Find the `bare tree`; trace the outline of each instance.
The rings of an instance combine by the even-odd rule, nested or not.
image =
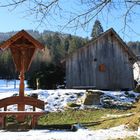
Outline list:
[[[26,11],[27,11],[29,15],[34,15],[36,19],[36,20],[40,22],[40,24],[44,23],[49,22],[50,17],[54,19],[54,21],[59,14],[60,19],[61,18],[66,18],[66,22],[63,26],[63,28],[68,27],[83,27],[83,28],[89,24],[95,17],[100,16],[104,16],[104,14],[111,14],[113,10],[114,11],[117,11],[119,16],[123,17],[124,23],[124,28],[127,26],[131,28],[129,24],[128,23],[132,21],[133,17],[138,17],[140,13],[139,13],[138,9],[140,6],[140,0],[75,0],[77,1],[70,0],[73,2],[73,6],[74,7],[69,10],[63,6],[63,2],[69,2],[65,0],[6,0],[2,2],[0,2],[0,7],[12,7],[10,8],[15,9],[18,7],[26,7]],[[113,15],[114,17],[117,15]],[[66,13],[68,14],[63,14]]]

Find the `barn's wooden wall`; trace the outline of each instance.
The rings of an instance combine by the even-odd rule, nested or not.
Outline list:
[[[87,87],[94,87],[98,89],[124,89],[128,88],[131,89],[134,87],[133,74],[132,64],[129,62],[129,58],[128,53],[125,52],[122,45],[114,35],[110,33],[103,37],[98,39],[92,43],[91,43],[87,46],[82,48],[76,52],[66,59],[66,78],[67,88],[75,88],[82,87],[80,88]],[[105,67],[105,71],[103,72],[99,71],[99,65],[104,63]]]

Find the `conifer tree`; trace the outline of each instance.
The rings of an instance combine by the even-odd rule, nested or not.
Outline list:
[[[99,20],[96,20],[93,26],[92,33],[91,32],[91,37],[94,38],[98,37],[102,32],[103,34],[103,28]]]

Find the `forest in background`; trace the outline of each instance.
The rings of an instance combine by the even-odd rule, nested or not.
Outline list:
[[[36,88],[40,88],[44,89],[49,88],[56,88],[58,84],[59,85],[60,85],[64,84],[65,78],[65,67],[64,65],[60,63],[67,55],[72,53],[77,49],[84,46],[88,40],[89,39],[82,38],[77,36],[73,36],[69,34],[64,34],[56,32],[46,31],[42,32],[44,33],[39,33],[38,31],[28,30],[27,32],[30,34],[45,46],[45,50],[42,52],[36,52],[34,59],[29,70],[26,74],[25,78],[27,79],[29,87],[36,89]],[[20,74],[15,71],[15,68],[10,51],[11,50],[5,50],[4,52],[0,52],[0,79],[6,79],[10,80],[15,78],[18,79],[18,75]],[[16,33],[18,32],[10,32],[8,33],[0,33],[0,42],[2,42],[6,40]],[[38,87],[37,86],[37,82],[39,83]]]
[[[45,47],[45,51],[36,53],[34,59],[28,72],[27,72],[25,77],[28,82],[29,87],[35,88],[33,89],[39,88],[46,89],[57,88],[57,85],[61,85],[65,84],[65,65],[61,63],[60,63],[67,55],[72,53],[79,48],[84,46],[89,40],[88,38],[83,38],[76,36],[75,36],[68,34],[63,34],[58,32],[46,31],[42,32],[44,33],[39,33],[38,31],[28,30],[28,34],[29,33],[35,38],[42,43]],[[14,79],[18,79],[18,75],[20,74],[15,71],[15,68],[10,51],[11,50],[7,50],[3,52],[0,52],[0,79],[7,79],[9,80]],[[140,42],[136,41],[138,42],[128,42],[127,44],[132,50],[136,55],[140,55]],[[7,33],[0,33],[0,42],[2,42],[6,40],[16,33],[18,32],[9,32]],[[37,81],[38,83],[38,88],[37,86]]]

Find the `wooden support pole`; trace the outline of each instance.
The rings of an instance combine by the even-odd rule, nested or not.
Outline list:
[[[34,107],[33,105],[33,111],[37,110],[36,109],[35,105]]]
[[[24,96],[24,68],[25,70],[24,66],[25,68],[24,63],[25,55],[25,51],[21,49],[21,67],[20,74],[19,79],[20,77],[20,82],[19,95],[21,97],[21,101]],[[21,103],[22,104],[18,104],[18,111],[24,111],[25,109],[25,105]]]
[[[0,116],[0,128],[3,128],[3,118],[4,117]]]
[[[4,111],[7,111],[7,106],[4,106]]]
[[[1,129],[5,129],[6,125],[6,115],[1,115],[0,118],[0,123]]]
[[[1,122],[0,120],[1,128],[4,129],[4,117],[2,116],[0,116],[1,118],[0,117]]]
[[[31,124],[33,129],[37,126],[38,116],[36,115],[32,115],[32,123]]]
[[[3,128],[6,128],[6,122],[7,124],[6,120],[6,116],[5,115],[3,119],[4,121],[3,125],[4,123]]]
[[[19,94],[20,98],[21,96],[21,102],[24,96],[24,72],[22,70],[20,73],[20,81]],[[22,101],[19,105],[18,103],[18,111],[24,111],[25,107],[25,106],[23,103],[22,105]]]
[[[20,73],[20,82],[19,93],[20,98],[21,97],[20,101],[21,99],[21,103],[18,104],[18,111],[24,111],[25,107],[24,103],[23,105],[22,102],[24,95],[24,74],[22,70]]]
[[[22,70],[20,73],[19,79],[20,77],[20,83],[19,92],[19,96],[22,97],[24,96],[24,72]]]

